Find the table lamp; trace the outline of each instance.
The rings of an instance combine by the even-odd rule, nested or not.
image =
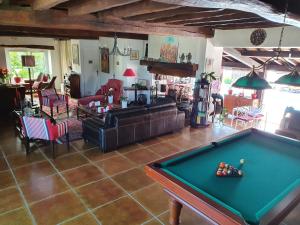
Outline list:
[[[123,76],[128,77],[134,77],[136,76],[136,72],[131,68],[128,68],[124,71]],[[135,83],[134,87],[135,85],[135,104],[137,101],[137,88]]]
[[[28,67],[29,78],[29,82],[31,100],[31,104],[33,107],[33,97],[32,88],[31,71],[31,67],[35,67],[35,60],[34,56],[30,55],[23,55],[22,57],[21,55],[22,62],[22,66],[24,67]]]

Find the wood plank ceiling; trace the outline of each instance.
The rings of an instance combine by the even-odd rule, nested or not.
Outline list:
[[[49,37],[72,38],[97,38],[100,36],[113,36],[116,31],[119,37],[146,39],[148,34],[177,35],[198,36],[213,37],[215,29],[234,29],[268,27],[273,27],[280,26],[282,21],[282,10],[284,5],[280,4],[273,5],[273,1],[261,0],[250,0],[246,1],[228,0],[199,0],[195,1],[185,0],[4,0],[0,1],[0,35],[45,36]],[[290,12],[286,23],[300,27],[300,7],[296,0],[290,0],[294,8]]]

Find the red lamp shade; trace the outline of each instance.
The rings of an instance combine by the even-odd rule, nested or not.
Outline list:
[[[128,68],[124,71],[123,76],[128,77],[132,77],[136,76],[136,74],[134,70],[130,68]]]

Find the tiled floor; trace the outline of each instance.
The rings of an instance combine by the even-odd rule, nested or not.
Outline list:
[[[48,147],[37,147],[36,151],[29,156],[25,156],[23,147],[19,139],[14,137],[13,128],[6,124],[0,124],[0,151],[0,225],[50,225],[54,224],[67,225],[128,225],[143,224],[147,225],[168,224],[168,198],[160,186],[147,177],[143,170],[144,165],[149,162],[199,145],[208,143],[212,140],[231,134],[235,131],[227,127],[217,128],[209,128],[196,130],[187,128],[181,132],[167,135],[134,145],[125,147],[108,154],[101,154],[95,146],[77,140],[71,144],[71,150],[68,154],[64,145],[58,146],[58,157],[53,161]],[[181,225],[200,225],[209,224],[209,222],[201,218],[190,210],[184,207],[182,212]],[[300,224],[300,207],[297,207],[283,223],[290,225]]]

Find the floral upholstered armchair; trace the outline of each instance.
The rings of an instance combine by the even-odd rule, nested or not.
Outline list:
[[[41,111],[43,111],[43,107],[49,107],[50,109],[50,113],[52,118],[53,116],[53,109],[55,106],[57,110],[57,114],[59,111],[59,107],[61,106],[65,106],[67,111],[67,115],[69,116],[69,111],[68,96],[66,95],[57,94],[56,90],[53,88],[49,88],[51,89],[47,89],[39,90],[38,93],[39,98],[40,106]]]

